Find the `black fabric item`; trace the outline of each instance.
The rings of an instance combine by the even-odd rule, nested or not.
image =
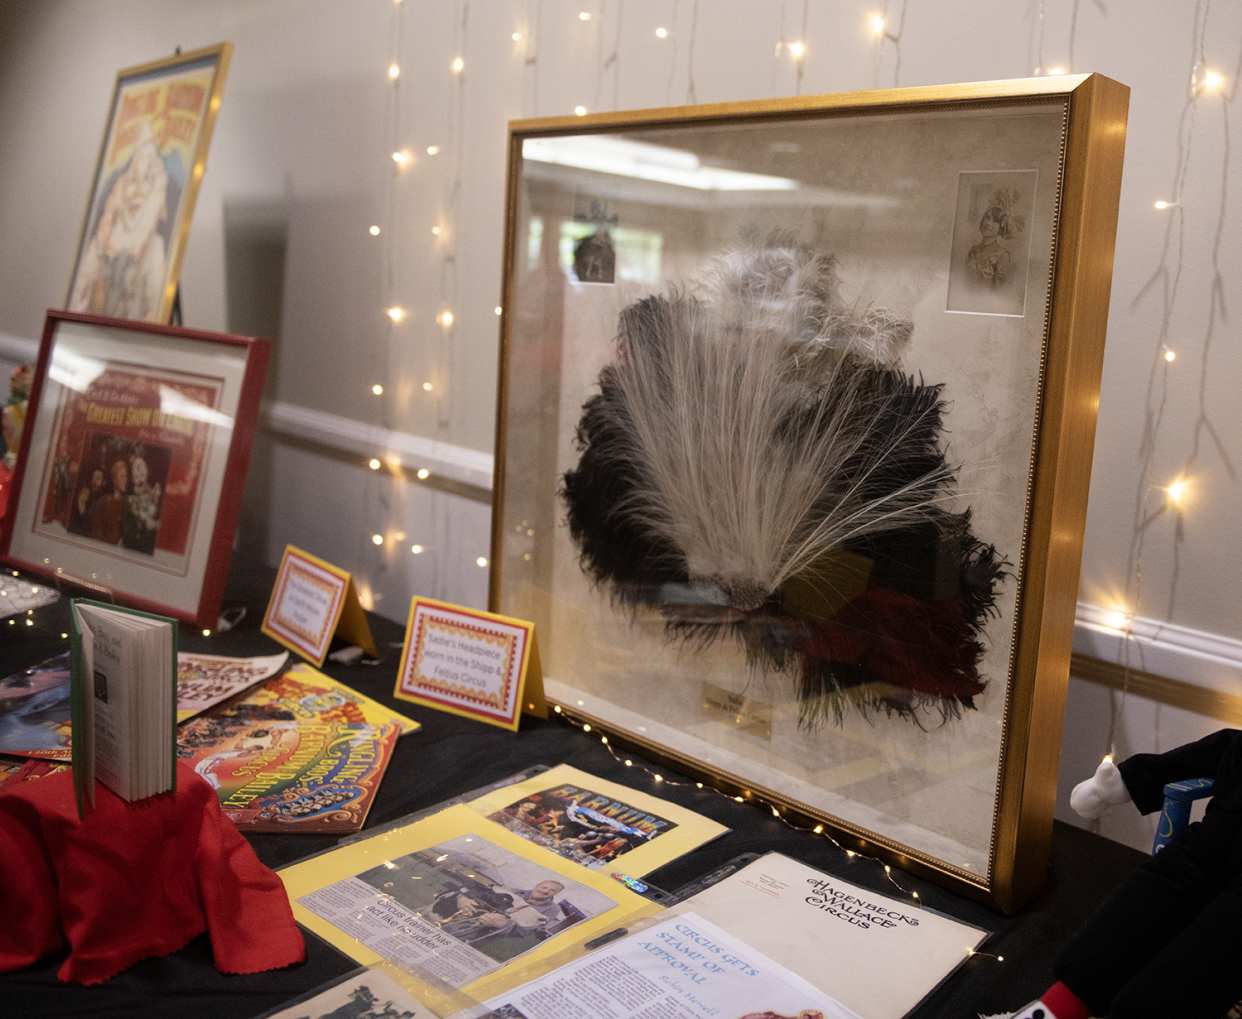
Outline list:
[[[1219,810],[1201,822],[1190,826],[1122,883],[1064,947],[1053,966],[1056,975],[1096,1014],[1114,1019],[1219,1019],[1242,995],[1242,848],[1239,844],[1242,815]]]
[[[1206,808],[1210,811],[1242,812],[1242,730],[1223,729],[1200,740],[1161,754],[1137,754],[1122,762],[1118,768],[1135,804],[1144,815],[1159,810],[1163,804],[1163,786],[1171,782],[1201,778],[1214,779],[1213,795]]]

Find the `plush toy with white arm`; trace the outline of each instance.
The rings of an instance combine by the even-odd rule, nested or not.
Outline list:
[[[1129,1019],[1220,1019],[1242,996],[1242,730],[1225,730],[1162,754],[1137,754],[1115,766],[1107,757],[1092,776],[1073,788],[1069,804],[1082,817],[1097,818],[1111,807],[1131,800],[1143,815],[1162,809],[1166,783],[1203,778],[1213,779],[1213,794],[1202,820],[1184,829],[1119,885],[1064,947],[1052,966],[1058,981],[1040,998],[1012,1015],[1010,1019],[1088,1019],[1092,1016]]]
[[[1131,797],[1119,770],[1113,763],[1110,757],[1105,757],[1091,778],[1077,784],[1071,792],[1070,801],[1071,808],[1082,817],[1090,819],[1099,818],[1110,806],[1119,805],[1131,801]]]

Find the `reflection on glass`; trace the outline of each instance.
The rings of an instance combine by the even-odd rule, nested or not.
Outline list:
[[[980,876],[988,873],[1002,729],[1014,634],[1044,320],[1054,235],[1063,104],[1041,106],[641,129],[614,134],[524,140],[517,237],[528,249],[515,280],[503,533],[500,611],[537,621],[549,694],[663,746]],[[982,289],[961,289],[982,216],[994,204],[1008,216],[1005,278]],[[582,247],[605,236],[616,261],[610,278]]]

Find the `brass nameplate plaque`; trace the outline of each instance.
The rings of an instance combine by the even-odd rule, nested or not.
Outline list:
[[[767,741],[771,741],[772,715],[772,706],[744,695],[728,691],[705,681],[702,685],[702,697],[701,712],[703,716],[726,722],[738,730]]]

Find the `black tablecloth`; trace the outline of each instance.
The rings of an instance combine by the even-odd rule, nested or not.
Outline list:
[[[603,778],[658,795],[726,824],[732,832],[650,874],[652,884],[673,891],[746,852],[778,851],[880,893],[900,895],[877,863],[847,856],[827,839],[793,829],[766,811],[690,783],[655,782],[632,753],[633,768],[616,759],[599,739],[562,721],[524,718],[517,734],[392,698],[403,633],[402,625],[372,614],[368,617],[382,656],[379,665],[325,666],[323,671],[420,722],[423,729],[400,739],[367,821],[369,827],[381,825],[538,764],[566,763]],[[1004,1013],[1040,994],[1051,981],[1050,963],[1058,948],[1105,894],[1142,858],[1142,854],[1076,828],[1057,823],[1049,883],[1041,897],[1010,918],[912,876],[893,872],[903,888],[918,892],[923,904],[995,933],[983,949],[911,1014],[918,1018]],[[308,933],[306,962],[284,970],[244,976],[217,974],[205,935],[173,955],[144,961],[105,983],[88,988],[59,982],[55,974],[64,956],[51,957],[31,968],[0,976],[0,1017],[124,1017],[147,1016],[237,1019],[256,1016],[355,967],[354,963]],[[258,629],[275,571],[234,562],[225,605],[247,607],[246,619],[232,631],[207,637],[183,624],[179,637],[181,650],[240,656],[276,653],[281,649]],[[62,600],[31,615],[34,625],[0,626],[0,677],[65,651],[69,602]],[[260,859],[274,869],[336,844],[336,836],[257,834],[248,836]]]

